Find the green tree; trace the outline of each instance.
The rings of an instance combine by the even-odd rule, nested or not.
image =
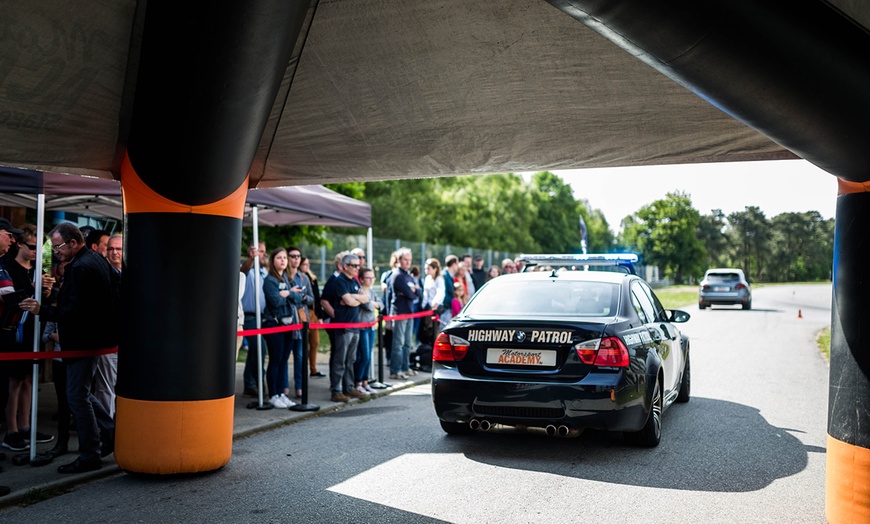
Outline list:
[[[441,227],[428,237],[432,242],[443,244],[473,244],[501,250],[534,252],[540,249],[531,232],[530,224],[535,220],[537,209],[529,195],[528,188],[520,175],[510,174],[487,175],[438,179],[441,211]]]
[[[531,180],[530,194],[532,203],[536,210],[536,215],[531,224],[531,233],[541,252],[552,253],[581,253],[581,238],[579,226],[580,206],[574,197],[571,187],[555,174],[546,171],[534,174]]]
[[[771,246],[766,281],[815,281],[829,278],[832,265],[833,231],[833,220],[825,221],[817,211],[800,213],[783,213],[771,219]]]
[[[741,267],[749,279],[765,280],[765,265],[770,235],[770,223],[761,210],[756,206],[746,206],[744,211],[731,213],[728,217],[729,226],[728,233],[734,255],[734,259]]]
[[[702,272],[705,254],[703,245],[697,236],[700,214],[692,206],[690,196],[682,192],[668,193],[664,199],[657,200],[641,208],[634,216],[633,224],[624,220],[624,228],[627,224],[629,228],[624,238],[630,245],[638,248],[647,264],[659,266],[665,275],[673,278],[676,283],[684,283],[687,276]]]
[[[703,243],[706,254],[704,265],[707,267],[726,267],[730,264],[729,245],[728,237],[725,232],[727,225],[726,219],[724,213],[719,209],[713,209],[709,215],[701,215],[698,227],[698,238]]]
[[[587,251],[590,253],[610,253],[615,249],[616,241],[602,210],[592,208],[585,199],[578,202],[579,209],[579,213],[583,218],[586,224],[587,230]]]

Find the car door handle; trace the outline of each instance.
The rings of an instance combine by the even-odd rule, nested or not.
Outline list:
[[[662,337],[660,332],[656,329],[650,328],[648,330],[651,336],[653,341],[657,343],[662,341]]]

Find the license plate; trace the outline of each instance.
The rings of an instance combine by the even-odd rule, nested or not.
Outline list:
[[[714,291],[719,292],[726,292],[730,290],[730,288],[728,287],[714,287]]]
[[[545,350],[511,349],[491,348],[487,348],[487,364],[510,365],[535,366],[556,366],[556,351]]]

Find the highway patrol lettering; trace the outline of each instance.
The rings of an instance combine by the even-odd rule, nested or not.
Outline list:
[[[518,330],[498,329],[470,329],[468,335],[469,342],[507,342],[516,341],[515,336]],[[528,342],[532,343],[565,344],[571,341],[572,335],[572,331],[538,330],[532,330]]]
[[[547,343],[556,343],[563,344],[571,341],[571,331],[557,331],[541,330],[543,331],[534,330],[531,335],[530,342]]]
[[[469,330],[468,340],[471,342],[511,342],[517,330],[473,330]]]

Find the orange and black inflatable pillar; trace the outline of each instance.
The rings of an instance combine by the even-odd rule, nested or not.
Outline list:
[[[870,229],[870,183],[853,183],[840,181],[836,221],[833,273],[833,293],[826,482],[826,518],[831,524],[870,522],[870,332],[865,327],[870,315],[870,282],[867,263],[870,258],[870,245],[867,234]]]
[[[124,327],[119,352],[115,454],[118,465],[125,471],[152,474],[193,473],[218,469],[230,461],[233,429],[234,363],[238,300],[238,271],[241,240],[241,222],[248,185],[248,173],[308,7],[308,1],[266,0],[255,2],[178,3],[149,2],[146,10],[133,112],[121,176],[125,213]]]

